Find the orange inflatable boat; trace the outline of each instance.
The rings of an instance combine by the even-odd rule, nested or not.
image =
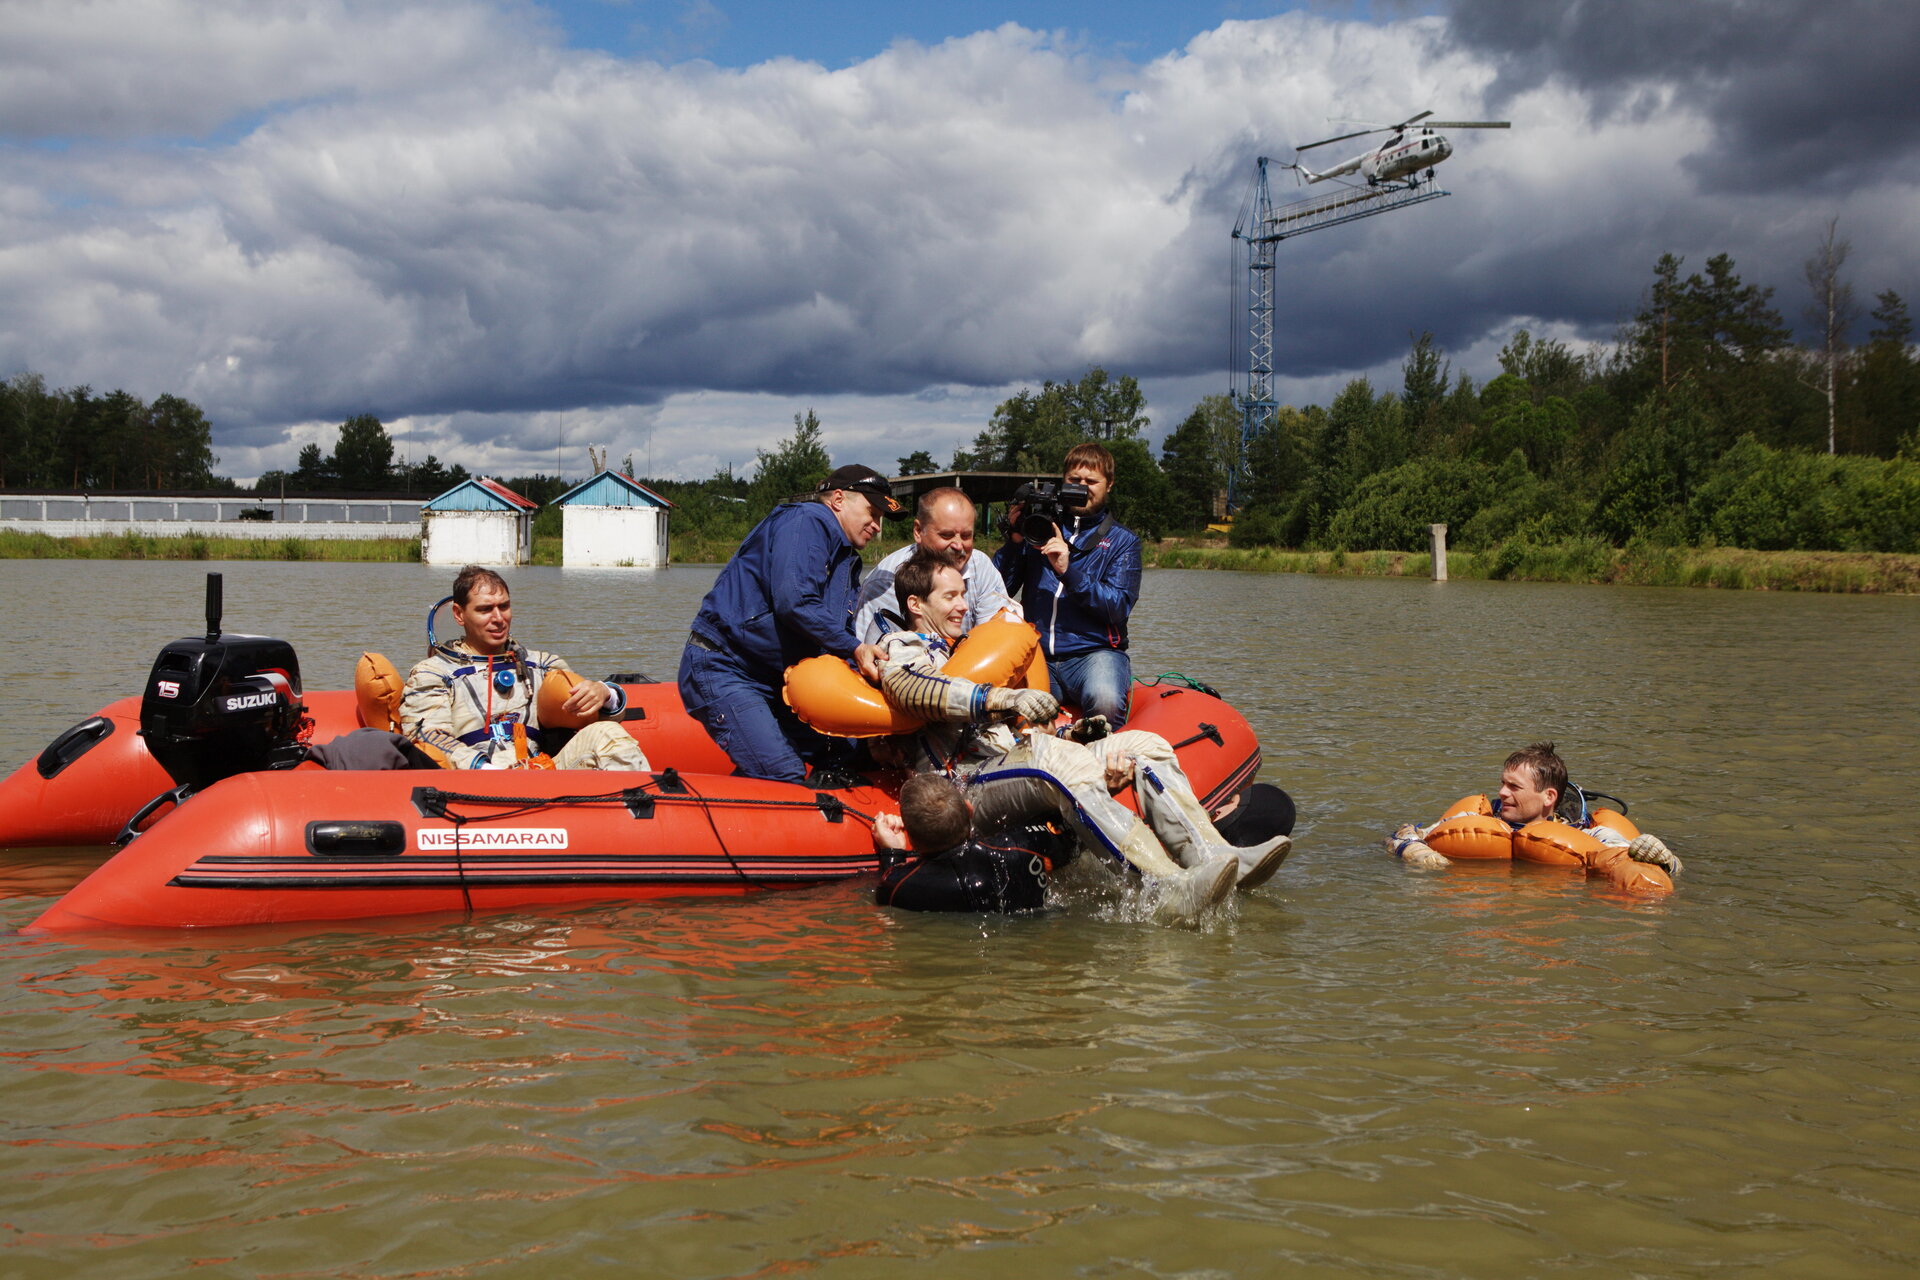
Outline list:
[[[175,785],[171,777],[149,751],[140,733],[140,697],[118,699],[59,736],[45,749],[0,782],[0,847],[108,845],[143,806]],[[684,771],[729,773],[733,765],[701,727],[686,715],[675,683],[622,684],[629,700],[622,726],[635,738],[650,761],[672,762]],[[301,699],[313,724],[311,741],[322,742],[366,725],[353,691],[307,691]]]
[[[689,762],[654,774],[535,770],[344,772],[298,769],[243,773],[214,782],[165,814],[28,927],[32,931],[138,926],[177,927],[339,919],[688,895],[733,895],[809,885],[874,872],[878,865],[869,828],[875,814],[894,809],[899,776],[876,775],[859,786],[837,791],[726,776],[726,759],[679,705],[674,685],[629,686],[648,717],[629,723],[652,760]],[[1130,727],[1158,732],[1173,742],[1200,798],[1215,806],[1251,782],[1260,767],[1260,745],[1244,719],[1229,704],[1193,688],[1136,686]]]
[[[362,656],[353,693],[304,694],[294,647],[270,637],[222,633],[220,577],[209,575],[206,635],[173,641],[159,652],[141,699],[116,703],[62,736],[0,786],[0,810],[11,815],[3,843],[102,843],[119,837],[126,846],[28,927],[43,930],[128,926],[204,926],[352,918],[675,895],[731,895],[825,882],[878,870],[870,826],[897,793],[900,776],[876,774],[836,791],[731,776],[732,763],[686,710],[673,683],[622,684],[628,698],[619,718],[657,773],[552,769],[328,771],[307,749],[358,727],[390,728],[401,688],[397,670],[376,655]],[[1261,763],[1258,743],[1244,719],[1208,691],[1171,685],[1136,690],[1132,724],[1168,737],[1202,800],[1216,806],[1251,782]]]

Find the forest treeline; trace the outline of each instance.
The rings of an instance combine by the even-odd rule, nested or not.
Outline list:
[[[1429,333],[1413,337],[1396,389],[1353,379],[1328,405],[1284,406],[1243,446],[1240,409],[1228,395],[1206,396],[1151,450],[1144,397],[1135,378],[1094,367],[1075,381],[1048,382],[1003,401],[983,429],[944,465],[924,450],[893,460],[896,475],[958,470],[1055,472],[1072,444],[1097,438],[1116,455],[1115,515],[1150,537],[1199,531],[1224,516],[1232,493],[1234,545],[1340,550],[1424,550],[1430,523],[1448,523],[1453,544],[1472,550],[1588,541],[1610,545],[1716,545],[1757,549],[1920,552],[1920,368],[1907,304],[1895,291],[1879,292],[1863,342],[1852,342],[1852,296],[1839,275],[1846,248],[1832,230],[1806,269],[1817,341],[1796,345],[1768,290],[1743,282],[1724,253],[1690,274],[1675,256],[1660,258],[1640,309],[1609,348],[1581,350],[1518,330],[1499,354],[1500,373],[1482,385],[1455,370]],[[125,392],[52,391],[31,374],[0,386],[0,488],[234,488],[215,473],[208,423],[196,405],[169,395],[147,405]],[[809,491],[836,465],[810,409],[774,449],[760,451],[748,474],[644,482],[675,503],[673,530],[714,546],[739,538],[780,500]],[[260,476],[256,491],[440,491],[468,475],[461,465],[395,463],[393,442],[377,417],[365,413],[343,422],[333,451],[307,444],[293,470]],[[571,483],[556,474],[508,477],[507,485],[544,504]],[[543,512],[543,523],[558,533],[557,512]]]
[[[1658,261],[1641,309],[1610,349],[1581,351],[1519,330],[1499,353],[1500,373],[1482,385],[1454,370],[1429,333],[1412,339],[1397,390],[1354,379],[1327,405],[1283,406],[1243,450],[1240,409],[1228,395],[1207,396],[1165,437],[1157,458],[1146,442],[1145,402],[1135,379],[1095,367],[1075,382],[1048,382],[1003,401],[985,428],[944,467],[923,450],[895,460],[898,475],[950,470],[1056,471],[1067,449],[1085,439],[1100,439],[1116,454],[1115,515],[1149,536],[1196,532],[1224,516],[1230,490],[1236,500],[1232,544],[1334,550],[1426,550],[1431,523],[1448,523],[1452,544],[1473,550],[1582,541],[1809,550],[1920,552],[1920,371],[1907,304],[1895,291],[1879,293],[1864,343],[1847,345],[1844,324],[1826,323],[1818,347],[1796,346],[1767,289],[1744,283],[1725,254],[1689,275],[1671,254]],[[742,533],[784,493],[803,491],[833,466],[810,413],[777,449],[759,454],[751,480],[722,475],[697,485],[651,482],[683,505],[675,519],[712,537]],[[1830,238],[1823,273],[1807,270],[1817,299],[1835,290]]]
[[[1920,551],[1920,385],[1907,306],[1895,292],[1881,292],[1864,345],[1795,346],[1767,290],[1740,282],[1731,259],[1720,254],[1689,276],[1673,256],[1661,258],[1645,304],[1609,351],[1581,351],[1519,331],[1499,354],[1500,373],[1481,387],[1451,370],[1428,334],[1412,342],[1397,393],[1355,379],[1327,407],[1281,408],[1246,457],[1245,506],[1231,534],[1236,545],[1399,550],[1425,548],[1429,523],[1446,522],[1455,543],[1471,548],[1594,539],[1610,544],[1719,545],[1768,550]],[[1223,401],[1202,406],[1168,437],[1161,462],[1172,478],[1217,472],[1232,406]],[[1188,523],[1201,488],[1176,478]]]

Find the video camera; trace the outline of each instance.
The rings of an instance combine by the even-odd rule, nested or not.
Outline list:
[[[1000,524],[1004,532],[1017,532],[1029,542],[1037,546],[1051,540],[1055,534],[1055,528],[1068,513],[1083,510],[1092,497],[1087,486],[1067,482],[1035,481],[1023,484],[1015,492],[1011,503],[1021,506],[1021,516],[1017,528],[1004,517]]]

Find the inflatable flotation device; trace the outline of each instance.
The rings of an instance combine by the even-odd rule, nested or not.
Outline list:
[[[1581,796],[1590,827],[1585,829],[1557,819],[1538,819],[1516,829],[1498,816],[1489,798],[1481,794],[1465,797],[1447,809],[1439,822],[1421,838],[1428,846],[1452,860],[1507,860],[1553,866],[1578,867],[1607,878],[1616,888],[1639,893],[1672,891],[1672,879],[1659,867],[1634,862],[1621,845],[1605,843],[1593,834],[1590,828],[1604,826],[1631,841],[1642,833],[1621,811],[1605,807],[1586,808]]]
[[[585,677],[569,669],[559,668],[546,671],[541,679],[536,696],[536,708],[540,726],[544,728],[565,729],[578,729],[596,720],[598,715],[580,715],[565,710],[565,704],[576,688],[587,682]]]
[[[399,732],[401,727],[399,711],[405,690],[405,680],[391,661],[382,654],[368,651],[362,653],[356,664],[354,674],[354,692],[356,708],[361,724],[367,727]]]
[[[1485,795],[1472,795],[1460,800],[1446,810],[1439,825],[1428,832],[1424,839],[1430,847],[1450,858],[1461,860],[1511,860],[1513,853],[1512,828],[1495,815],[1491,803]]]
[[[850,739],[914,732],[926,722],[891,707],[880,690],[867,683],[847,662],[831,654],[806,659],[788,668],[783,685],[783,699],[803,723],[820,732]],[[1048,674],[1037,631],[1030,624],[1010,617],[1004,610],[972,629],[955,647],[943,669],[945,674],[974,683],[1048,690]]]
[[[883,863],[875,893],[876,904],[914,911],[983,914],[1043,911],[1049,875],[1074,857],[1076,842],[1072,836],[1054,827],[1035,826],[984,835],[949,850],[928,855],[895,855]]]

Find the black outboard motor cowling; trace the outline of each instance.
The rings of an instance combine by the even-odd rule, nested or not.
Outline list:
[[[209,575],[207,637],[176,640],[162,648],[150,673],[141,703],[140,731],[151,754],[181,787],[197,789],[238,773],[292,767],[306,756],[298,737],[304,716],[298,660],[291,643],[267,637],[219,634],[219,575]]]

